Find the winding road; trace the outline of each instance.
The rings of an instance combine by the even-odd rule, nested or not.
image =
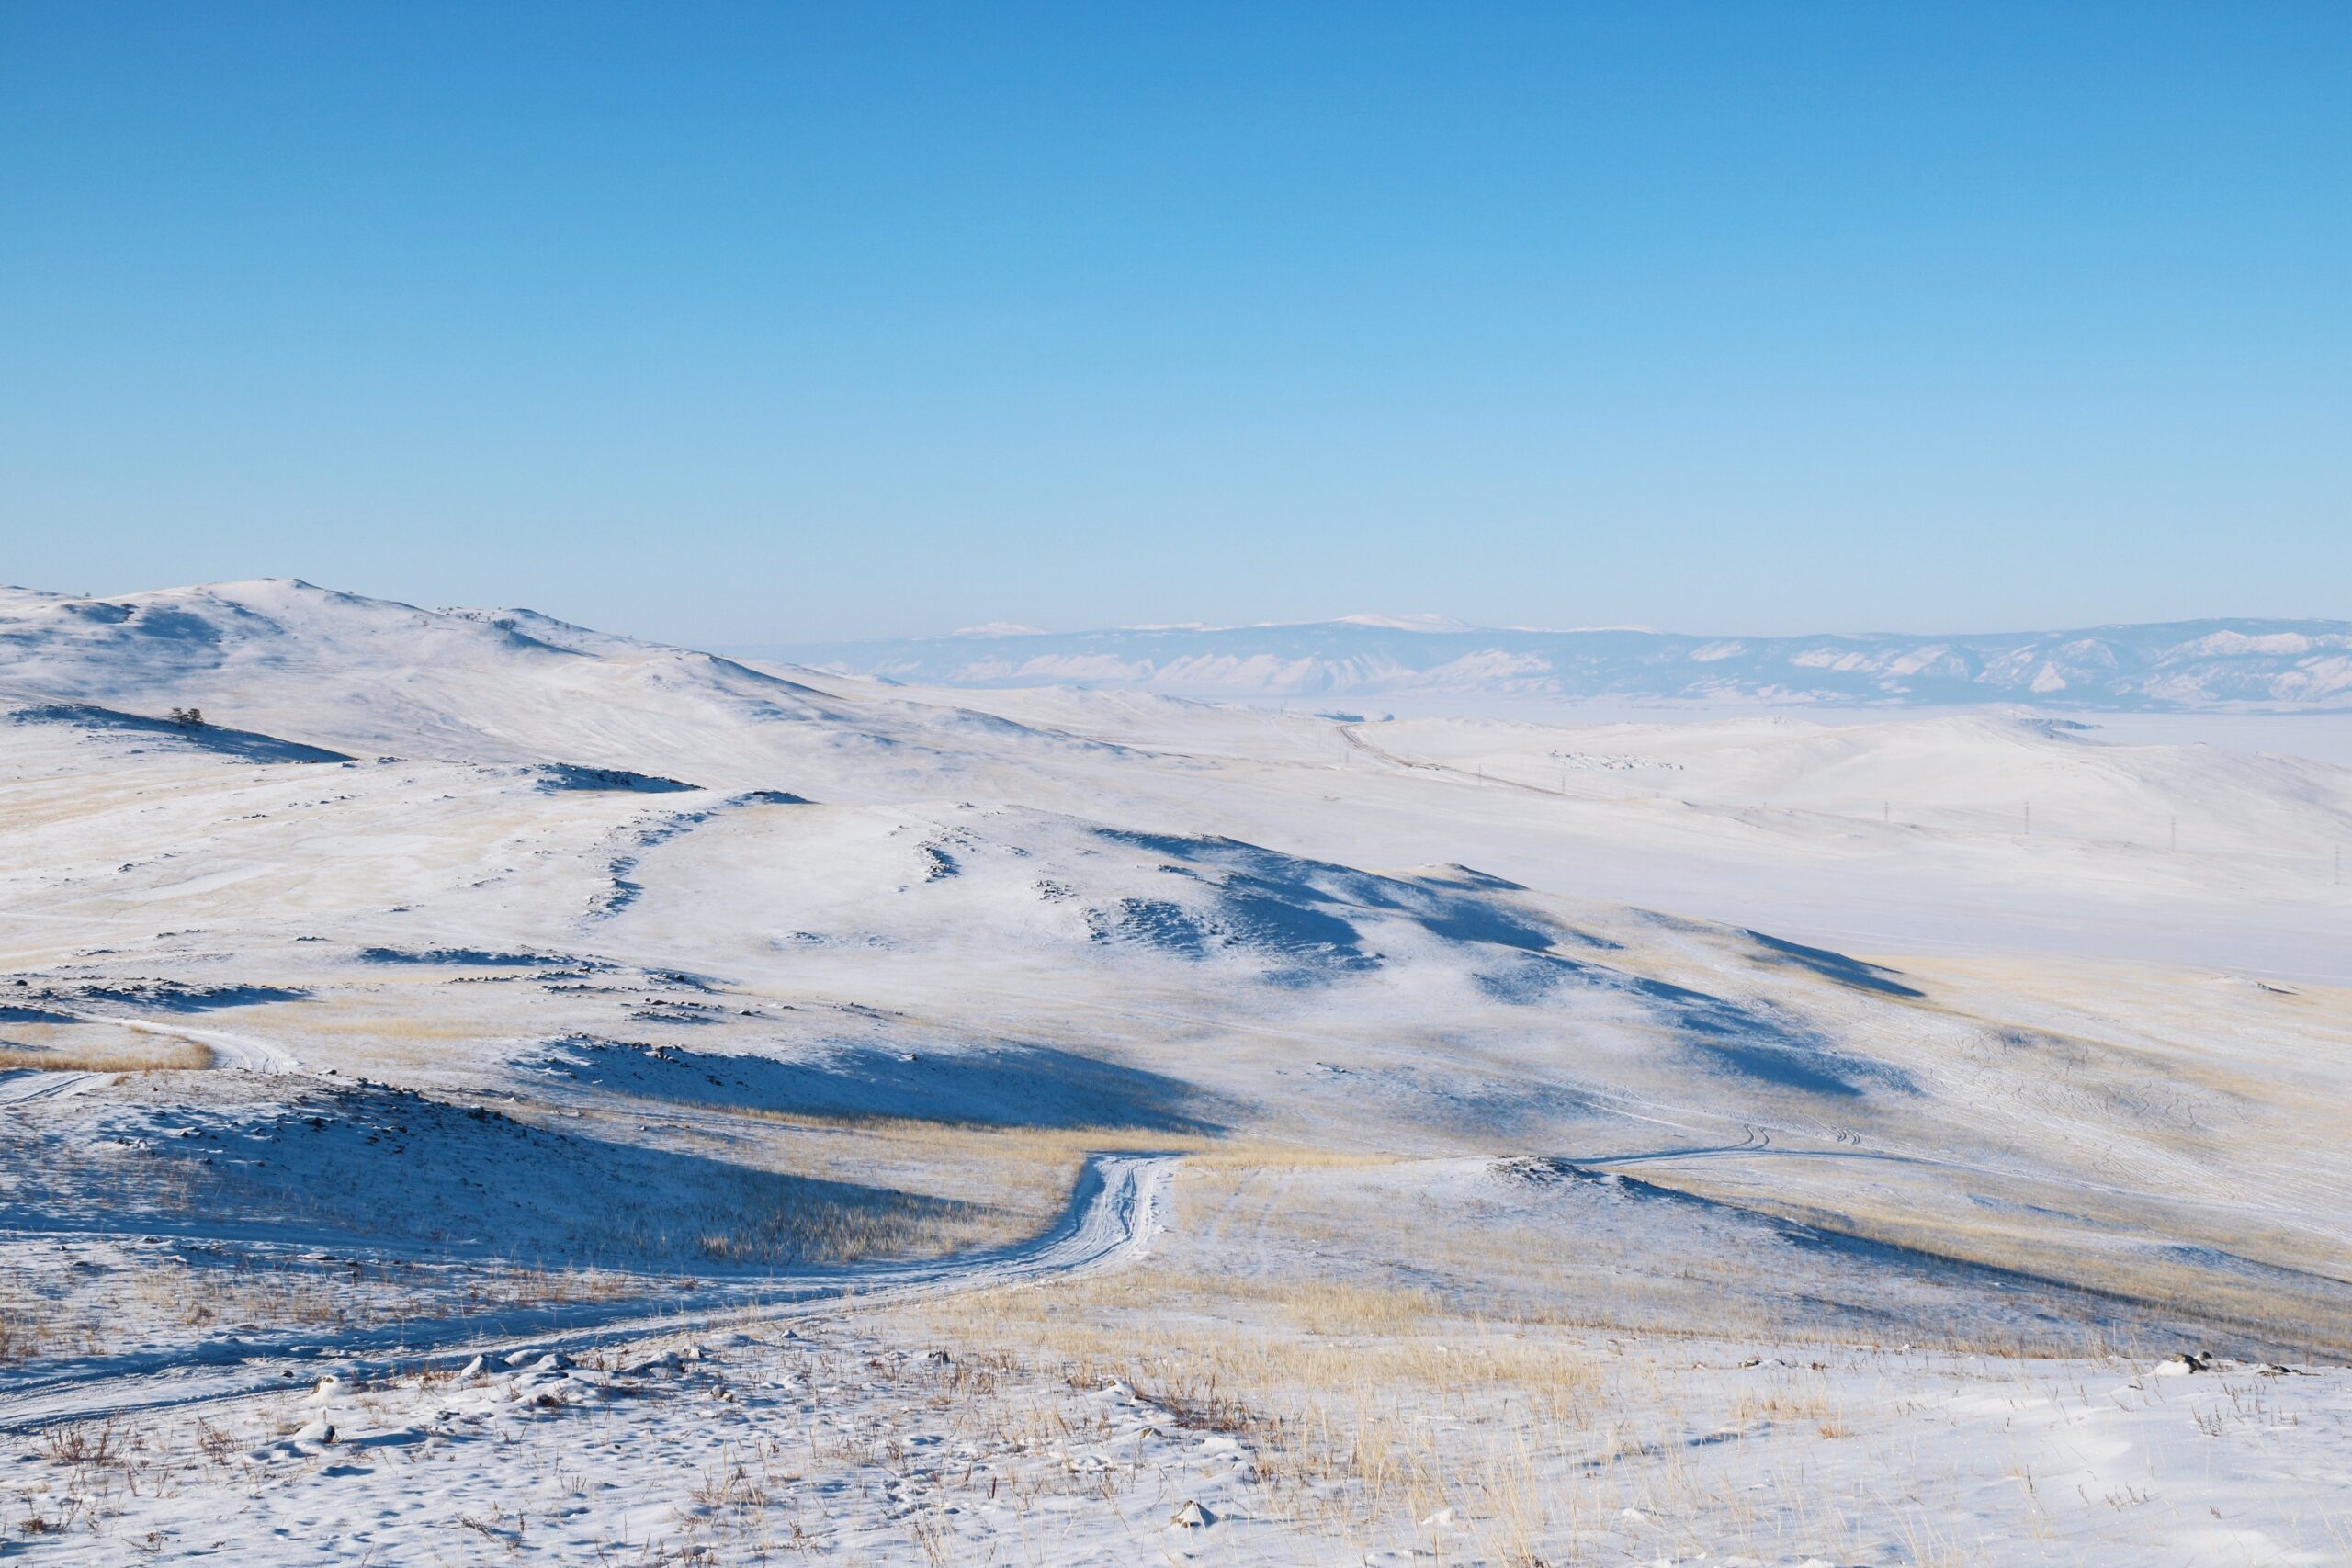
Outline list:
[[[376,1377],[422,1362],[502,1356],[515,1350],[569,1351],[656,1335],[706,1331],[718,1323],[786,1320],[975,1290],[1083,1277],[1120,1267],[1144,1253],[1157,1227],[1161,1190],[1179,1161],[1172,1154],[1098,1154],[1087,1157],[1061,1220],[1040,1235],[1015,1246],[942,1258],[706,1282],[673,1298],[672,1310],[654,1314],[639,1301],[565,1305],[482,1317],[402,1324],[321,1338],[317,1334],[202,1344],[168,1353],[97,1359],[0,1382],[0,1433],[22,1432],[66,1420],[91,1420],[273,1392],[331,1369],[350,1380]]]
[[[707,1329],[723,1315],[729,1323],[809,1316],[855,1304],[882,1305],[947,1293],[1085,1276],[1120,1266],[1143,1252],[1156,1227],[1159,1196],[1178,1156],[1123,1153],[1091,1155],[1083,1163],[1062,1216],[1042,1234],[1012,1246],[930,1259],[897,1261],[751,1277],[707,1278],[668,1297],[669,1310],[650,1314],[644,1299],[564,1304],[440,1320],[413,1321],[325,1337],[313,1332],[208,1342],[164,1352],[98,1357],[0,1374],[0,1432],[17,1432],[64,1420],[96,1419],[283,1389],[289,1377],[316,1375],[323,1363],[362,1378],[416,1362],[532,1349],[556,1352],[653,1335]],[[212,1054],[212,1068],[286,1075],[304,1070],[296,1056],[276,1043],[228,1032],[153,1020],[76,1012],[76,1018],[201,1044]],[[29,1071],[0,1077],[0,1106],[70,1098],[114,1076],[96,1071]]]

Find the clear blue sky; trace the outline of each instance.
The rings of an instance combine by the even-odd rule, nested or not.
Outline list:
[[[1695,630],[1984,629],[2222,614],[2352,615],[2352,7],[2340,4],[1125,5],[133,4],[0,0],[0,579],[81,592],[281,574],[428,603],[519,603],[620,630],[699,642],[803,641],[1015,620],[1050,626],[1423,611],[1514,624],[1643,623]]]

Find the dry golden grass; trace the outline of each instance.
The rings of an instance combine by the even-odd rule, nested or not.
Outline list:
[[[1245,1280],[1148,1268],[1089,1279],[950,1299],[896,1313],[910,1332],[952,1342],[966,1363],[1044,1373],[1080,1388],[1119,1382],[1190,1429],[1233,1434],[1250,1445],[1254,1473],[1271,1509],[1325,1539],[1368,1540],[1453,1504],[1473,1505],[1485,1529],[1530,1511],[1509,1456],[1527,1430],[1542,1430],[1552,1446],[1590,1430],[1601,1406],[1593,1357],[1568,1342],[1530,1338],[1446,1315],[1430,1292],[1319,1280]]]
[[[1075,1160],[1096,1152],[1163,1152],[1186,1154],[1194,1164],[1209,1168],[1284,1166],[1304,1168],[1371,1166],[1394,1163],[1408,1156],[1390,1153],[1342,1150],[1264,1138],[1112,1125],[1035,1126],[881,1116],[821,1115],[693,1100],[665,1100],[610,1093],[606,1097],[623,1103],[690,1110],[719,1118],[754,1122],[824,1134],[852,1134],[927,1150],[988,1149],[1000,1158]]]
[[[1595,1542],[1623,1537],[1623,1509],[1639,1509],[1673,1557],[1713,1551],[1781,1560],[1803,1554],[1867,1561],[1887,1504],[1871,1495],[1834,1495],[1791,1474],[1769,1495],[1692,1442],[1774,1443],[1801,1472],[1812,1446],[1856,1438],[1838,1382],[1817,1364],[1738,1368],[1719,1343],[1707,1350],[1464,1319],[1427,1291],[1316,1279],[1233,1279],[1160,1264],[1114,1275],[933,1303],[884,1314],[917,1343],[948,1344],[978,1393],[999,1378],[1046,1377],[1089,1391],[1117,1381],[1189,1433],[1227,1433],[1242,1444],[1253,1481],[1252,1506],[1318,1540],[1370,1553],[1408,1543],[1437,1561],[1524,1565],[1594,1561]],[[1922,1562],[1954,1565],[1983,1562],[1928,1528],[1916,1530]]]
[[[2052,1190],[2048,1201],[2075,1210],[2064,1219],[2023,1206],[2015,1213],[1988,1213],[1957,1190],[1856,1191],[1836,1209],[1781,1201],[1757,1191],[1726,1191],[1702,1170],[1651,1169],[1646,1179],[1695,1195],[1721,1196],[1828,1233],[1904,1248],[1917,1262],[1990,1269],[2012,1276],[2010,1291],[2046,1292],[2053,1304],[2086,1321],[2166,1321],[2245,1337],[2248,1348],[2275,1357],[2339,1359],[2352,1352],[2352,1288],[2333,1239],[2246,1217],[2218,1224],[2195,1212],[2165,1202],[2115,1201],[2076,1190]],[[2073,1353],[2085,1342],[2020,1344],[2022,1353]],[[2275,1265],[2278,1271],[2260,1274],[2230,1264],[2233,1258]],[[1962,1343],[1911,1334],[1917,1343]]]
[[[612,1109],[560,1117],[522,1108],[514,1113],[542,1125],[631,1128],[656,1110],[667,1118],[667,1132],[684,1146],[777,1173],[890,1188],[913,1196],[967,1205],[966,1226],[944,1245],[1001,1245],[1023,1239],[1057,1220],[1066,1208],[1083,1161],[1096,1152],[1182,1153],[1188,1170],[1365,1167],[1391,1163],[1399,1156],[1329,1150],[1264,1140],[1125,1127],[1037,1128],[878,1117],[832,1117],[612,1095]]]
[[[1255,1275],[1317,1269],[1337,1288],[1417,1289],[1434,1303],[1430,1310],[1530,1329],[1570,1329],[1679,1340],[1741,1339],[1752,1344],[1870,1347],[1899,1341],[1965,1353],[2029,1359],[2164,1349],[2201,1323],[2226,1333],[2234,1320],[2250,1341],[2235,1349],[2298,1359],[2324,1351],[2341,1330],[2346,1292],[2263,1292],[2240,1280],[2209,1288],[2218,1270],[2094,1254],[2073,1237],[2035,1234],[2035,1215],[1965,1214],[1956,1224],[1926,1201],[1900,1227],[1855,1224],[1848,1216],[1780,1204],[1777,1212],[1824,1229],[1906,1247],[1921,1259],[1979,1264],[2019,1275],[1986,1299],[2013,1310],[1977,1315],[1963,1309],[1964,1297],[1918,1296],[1908,1319],[1888,1319],[1883,1301],[1862,1314],[1828,1314],[1805,1292],[1758,1280],[1747,1257],[1690,1248],[1661,1254],[1640,1229],[1581,1233],[1566,1250],[1558,1233],[1445,1208],[1424,1212],[1408,1200],[1410,1182],[1294,1179],[1308,1168],[1210,1168],[1189,1160],[1170,1195],[1178,1207],[1160,1257],[1201,1270],[1226,1295],[1246,1297],[1260,1287]],[[1704,1192],[1708,1184],[1660,1168],[1645,1168],[1645,1179]],[[1747,1192],[1730,1198],[1770,1210]]]
[[[0,1071],[33,1070],[38,1071],[119,1073],[206,1070],[214,1061],[212,1051],[195,1042],[151,1037],[134,1037],[131,1041],[111,1044],[97,1043],[70,1048],[21,1046],[0,1041]]]
[[[1724,1424],[1733,1429],[1745,1431],[1776,1424],[1811,1426],[1826,1436],[1844,1435],[1840,1412],[1828,1394],[1826,1380],[1816,1373],[1792,1371],[1781,1372],[1758,1385],[1741,1387],[1730,1399]]]
[[[446,994],[388,998],[348,998],[262,1004],[241,1011],[240,1023],[258,1034],[292,1041],[310,1039],[342,1042],[436,1044],[498,1038],[513,1032],[492,1021],[469,1019]]]

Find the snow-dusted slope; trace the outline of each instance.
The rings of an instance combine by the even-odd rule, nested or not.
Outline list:
[[[978,631],[906,641],[748,648],[744,655],[920,683],[984,687],[1068,684],[1254,700],[1497,699],[1943,705],[2029,700],[2043,705],[2155,711],[2352,710],[2352,622],[2229,619],[2031,633],[1930,637],[1874,634],[1765,637],[1701,637],[1619,628],[1564,631],[1472,627],[1433,617],[1355,616],[1334,622],[1241,627],[1127,628],[1069,634]]]
[[[2097,723],[2006,715],[1970,715],[1829,726],[1779,716],[1695,724],[1625,723],[1566,727],[1478,720],[1417,719],[1346,728],[1359,748],[1538,791],[1634,800],[1665,799],[1820,828],[1928,829],[2157,849],[2325,860],[2332,846],[2352,841],[2352,770],[2323,762],[2208,747],[2112,744]]]
[[[0,592],[0,698],[90,703],[155,716],[178,707],[198,707],[212,723],[355,753],[623,768],[700,784],[822,791],[852,780],[858,795],[949,787],[954,777],[1001,763],[1017,770],[1069,750],[1069,742],[977,714],[895,704],[885,696],[845,704],[786,674],[761,672],[708,654],[604,635],[524,610],[428,610],[272,579],[89,600],[16,590]]]
[[[2352,1352],[2344,1120],[2352,1113],[2352,904],[2331,856],[2352,833],[2352,769],[2196,747],[2119,744],[2095,724],[2014,715],[1584,725],[1316,716],[1078,688],[926,689],[645,645],[517,611],[435,612],[273,581],[88,600],[14,592],[0,607],[0,1418],[40,1450],[0,1482],[0,1529],[63,1562],[209,1552],[270,1563],[302,1547],[429,1559],[452,1539],[665,1561],[937,1561],[1531,1562],[1699,1545],[1763,1562],[1919,1561],[1942,1540],[1866,1493],[1973,1489],[1938,1516],[1986,1521],[1996,1560],[2139,1563],[2172,1524],[2111,1522],[2156,1489],[2235,1562],[2331,1539],[2296,1506],[2340,1449],[2343,1381],[2245,1364],[2195,1405],[2118,1362],[2067,1360],[2023,1376],[1885,1346],[2039,1354],[2199,1344],[2262,1359]],[[1804,1472],[1857,1493],[1852,1531],[1755,1507],[1756,1477]],[[622,1496],[543,1465],[531,1428],[649,1455]],[[722,1309],[752,1329],[698,1359],[597,1346]],[[883,1343],[806,1319],[898,1302],[919,1303]],[[1380,1421],[1445,1435],[1401,1482]],[[960,1319],[945,1292],[1017,1279],[1052,1298],[998,1297]],[[1600,1513],[1546,1506],[1607,1473],[1626,1489]],[[447,1494],[388,1514],[416,1470],[431,1459]],[[943,1465],[915,1406],[953,1413],[956,1462]],[[1479,633],[1361,623],[1334,635],[1440,640]],[[837,1346],[842,1369],[803,1375],[812,1343]]]

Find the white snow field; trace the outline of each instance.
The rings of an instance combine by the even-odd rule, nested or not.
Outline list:
[[[2312,1564],[2352,1561],[2352,773],[2284,718],[2202,745],[2086,711],[1568,721],[1288,714],[1128,692],[907,687],[632,642],[519,611],[430,612],[277,580],[96,599],[0,591],[0,1553],[35,1562],[1324,1564]]]

